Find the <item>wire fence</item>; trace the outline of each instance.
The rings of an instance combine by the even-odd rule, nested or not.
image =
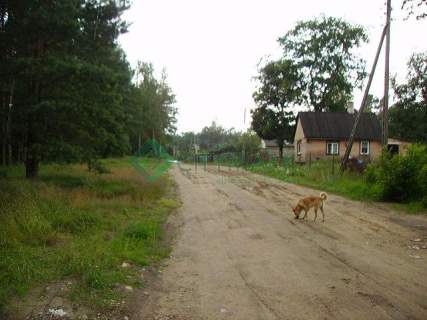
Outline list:
[[[330,175],[335,175],[339,172],[339,168],[341,159],[337,156],[333,155],[325,159],[312,156],[309,152],[304,162],[301,161],[292,154],[285,154],[282,158],[276,154],[272,154],[265,152],[256,152],[252,153],[246,152],[227,152],[217,153],[213,152],[211,153],[203,153],[188,155],[180,160],[193,166],[195,170],[207,170],[212,167],[216,167],[220,171],[223,167],[234,168],[251,169],[262,166],[281,169],[286,173],[290,175],[301,175],[308,170],[320,170]]]

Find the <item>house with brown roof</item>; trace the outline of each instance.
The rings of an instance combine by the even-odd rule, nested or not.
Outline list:
[[[310,160],[329,159],[333,157],[341,158],[344,154],[347,146],[347,142],[351,132],[356,116],[356,114],[341,112],[300,112],[297,117],[294,139],[295,162],[305,162]],[[381,126],[377,117],[374,114],[362,113],[350,155],[352,158],[376,159],[381,153],[382,148],[381,139]]]

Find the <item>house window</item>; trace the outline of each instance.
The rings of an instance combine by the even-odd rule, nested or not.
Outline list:
[[[300,139],[297,143],[297,155],[301,155],[301,141]]]
[[[329,155],[338,155],[339,153],[339,143],[337,142],[327,142],[326,147],[326,154]]]
[[[361,141],[360,146],[360,154],[363,155],[369,155],[370,151],[370,146],[369,141]]]

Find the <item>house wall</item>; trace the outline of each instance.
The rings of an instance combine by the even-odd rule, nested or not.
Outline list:
[[[294,151],[294,146],[292,145],[288,145],[284,147],[283,151],[283,155],[288,157],[293,155]]]
[[[298,162],[305,162],[305,156],[307,153],[307,139],[305,138],[303,130],[300,119],[298,119],[294,140],[294,153],[295,161]],[[300,154],[298,154],[297,149],[298,143],[300,140],[301,144]]]
[[[354,141],[353,144],[350,154],[350,157],[355,158],[363,158],[374,159],[378,157],[381,153],[382,146],[380,142],[376,141],[370,141],[370,146],[369,155],[361,155],[360,152],[361,145],[361,141]],[[339,152],[339,156],[341,159],[344,155],[348,144],[346,140],[342,140],[340,141]],[[323,142],[326,144],[326,141]]]
[[[391,145],[395,144],[399,145],[399,155],[405,155],[407,152],[407,148],[412,144],[409,142],[400,140],[391,138],[388,139],[388,144]]]
[[[332,159],[333,155],[326,155],[326,140],[308,140],[304,138],[301,144],[301,155],[296,156],[296,162],[305,162],[309,161],[311,155],[311,161],[323,159]],[[381,154],[382,146],[380,142],[376,141],[370,141],[370,152],[369,156],[360,155],[360,141],[354,141],[350,154],[351,157],[357,158],[361,158],[366,157],[372,160],[376,158]],[[335,157],[341,158],[344,156],[347,144],[347,141],[341,140],[339,143],[339,154]]]
[[[277,147],[267,147],[263,149],[271,156],[276,157],[280,156],[279,155],[279,148]]]
[[[382,151],[382,146],[381,142],[377,141],[371,141],[370,144],[371,152],[370,150],[371,160],[376,159],[381,155]]]
[[[278,147],[267,147],[262,150],[264,150],[271,156],[275,157],[279,157],[280,154],[279,149]],[[283,156],[290,156],[292,155],[294,151],[294,147],[292,146],[284,146],[283,151]]]

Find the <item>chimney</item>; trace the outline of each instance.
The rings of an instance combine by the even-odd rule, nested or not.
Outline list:
[[[347,112],[350,114],[354,114],[354,102],[352,101],[351,100],[348,104],[347,108]]]

